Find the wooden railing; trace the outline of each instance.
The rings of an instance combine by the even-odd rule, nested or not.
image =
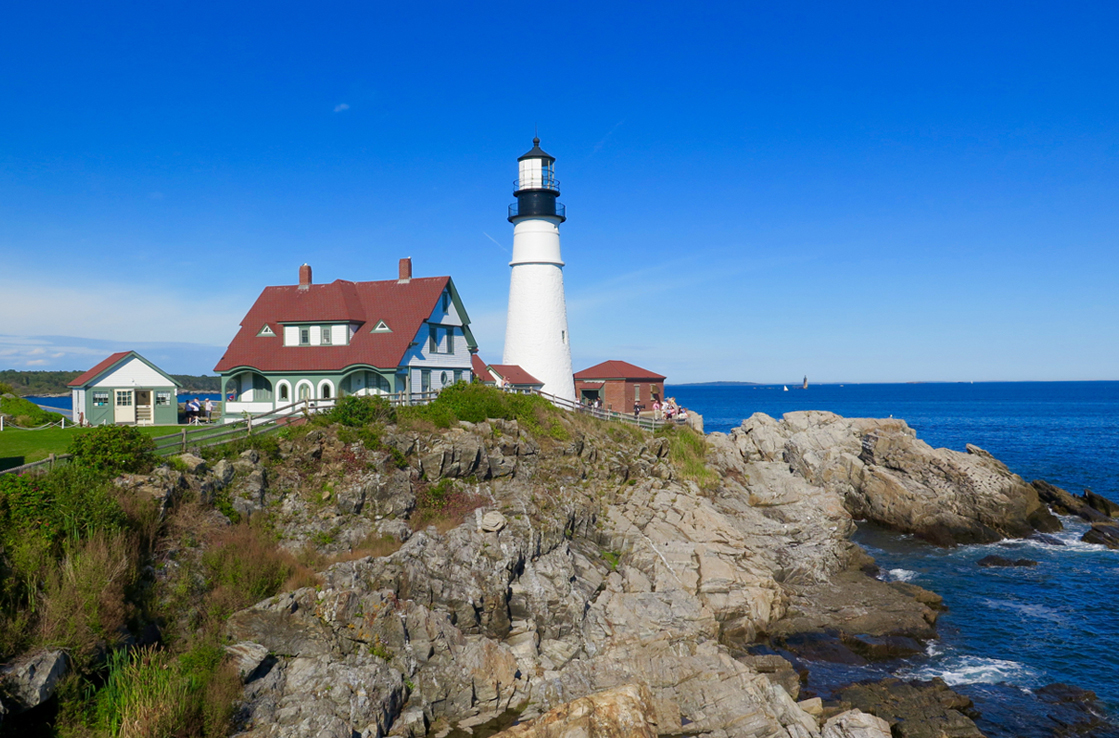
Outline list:
[[[246,415],[243,419],[231,421],[228,417],[222,422],[210,425],[186,426],[174,433],[154,438],[156,456],[163,457],[223,444],[243,438],[266,434],[303,420],[314,414],[332,409],[336,401],[332,399],[309,399],[295,402],[265,413]],[[582,404],[538,390],[532,390],[531,394],[540,396],[559,408],[608,421],[627,424],[652,432],[673,422],[654,418],[630,415]],[[68,463],[72,458],[71,454],[51,454],[47,459],[0,471],[4,474],[51,470],[61,463]],[[384,396],[393,407],[428,404],[438,396],[437,390],[418,393],[400,393]]]

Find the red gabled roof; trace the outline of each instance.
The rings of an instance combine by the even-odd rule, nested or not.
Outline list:
[[[248,366],[263,371],[339,371],[349,366],[363,364],[381,368],[397,368],[424,321],[431,315],[450,278],[445,276],[398,281],[352,282],[341,280],[302,289],[297,285],[266,287],[243,320],[240,330],[213,371],[222,372],[241,366]],[[361,324],[347,346],[283,346],[282,323],[348,322]],[[372,329],[383,319],[391,332],[372,333]],[[266,323],[276,335],[264,337],[256,335]]]
[[[659,381],[663,381],[666,377],[636,366],[627,362],[618,360],[609,360],[574,374],[574,378],[578,380],[595,379],[637,379]]]
[[[518,385],[543,385],[543,382],[535,378],[518,365],[489,365],[489,368],[498,374],[506,383]]]
[[[67,386],[74,387],[84,386],[99,375],[125,358],[133,353],[133,351],[123,351],[111,355],[86,372],[69,382]]]
[[[484,361],[476,353],[472,355],[471,359],[472,373],[481,381],[492,381],[492,378]]]

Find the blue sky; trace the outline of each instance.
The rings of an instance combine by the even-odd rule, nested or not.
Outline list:
[[[1102,3],[908,4],[876,3],[591,4],[336,4],[326,7],[289,3],[235,7],[205,3],[22,4],[5,8],[0,41],[0,368],[86,369],[111,350],[136,348],[174,373],[209,373],[263,286],[296,282],[298,264],[311,263],[316,281],[393,279],[399,257],[413,256],[417,276],[451,274],[463,296],[485,359],[501,360],[512,231],[505,218],[518,156],[530,147],[534,126],[556,162],[569,219],[561,228],[574,365],[622,358],[683,381],[874,381],[1119,379],[1119,44],[1119,5]]]

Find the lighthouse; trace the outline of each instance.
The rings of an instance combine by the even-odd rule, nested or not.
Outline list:
[[[518,159],[519,176],[514,185],[517,202],[509,206],[508,220],[514,225],[514,242],[503,364],[519,366],[543,382],[543,391],[573,402],[575,398],[566,310],[559,231],[559,225],[566,220],[564,206],[557,202],[559,182],[554,175],[555,159],[540,148],[540,138],[534,138],[532,149]]]

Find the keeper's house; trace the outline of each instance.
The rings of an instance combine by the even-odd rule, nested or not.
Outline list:
[[[75,423],[85,425],[124,424],[149,425],[178,424],[177,392],[181,384],[133,350],[113,354],[69,383],[72,397],[72,417]]]
[[[400,259],[398,280],[359,282],[340,280],[320,285],[312,284],[311,266],[300,266],[298,285],[266,287],[241,323],[241,327],[214,371],[221,376],[224,419],[239,419],[243,412],[264,413],[304,400],[328,400],[347,395],[415,394],[436,391],[461,380],[471,381],[471,350],[476,348],[465,309],[450,277],[412,278],[411,259]]]
[[[611,360],[599,364],[574,374],[576,392],[581,402],[592,402],[601,399],[606,409],[627,413],[631,412],[635,403],[641,404],[645,409],[649,409],[654,401],[663,400],[664,394],[664,381],[666,377],[623,361]]]

